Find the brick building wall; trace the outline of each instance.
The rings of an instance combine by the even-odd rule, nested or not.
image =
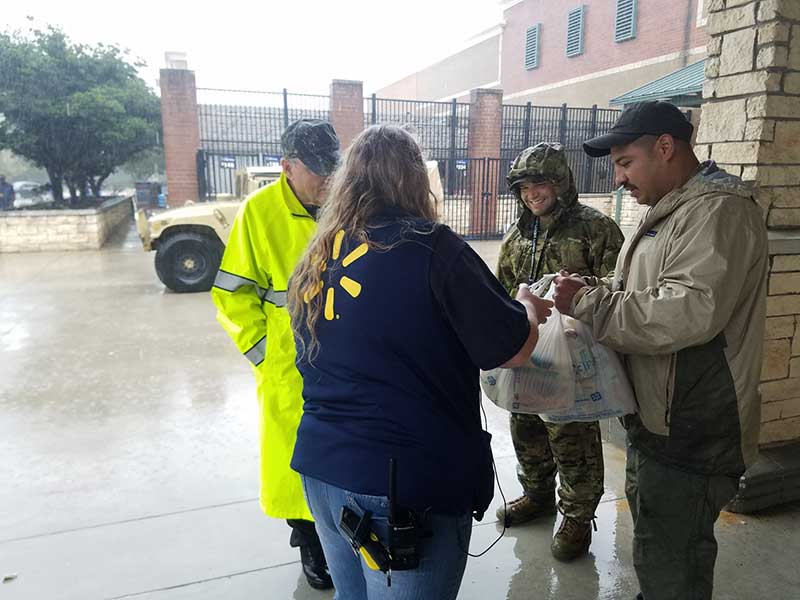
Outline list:
[[[502,83],[507,95],[526,89],[594,73],[621,66],[652,59],[706,45],[707,35],[703,27],[697,28],[697,0],[637,0],[636,37],[619,43],[614,41],[616,4],[613,0],[568,0],[564,2],[553,2],[546,0],[528,0],[508,9],[503,16],[507,24],[504,31],[502,66]],[[567,16],[569,11],[581,5],[585,5],[583,54],[571,58],[566,56]],[[537,23],[541,23],[539,67],[529,70],[524,69],[524,46],[526,29]]]
[[[705,46],[708,40],[704,16],[709,0],[637,0],[636,38],[618,43],[614,41],[616,9],[615,0],[570,0],[563,2],[548,0],[523,0],[507,3],[497,42],[488,40],[446,58],[379,90],[381,96],[414,99],[444,99],[462,94],[470,87],[496,87],[504,89],[506,103],[523,104],[528,101],[542,105],[607,106],[610,99],[705,57]],[[568,11],[581,5],[586,6],[584,32],[584,53],[576,57],[566,58],[566,33]],[[529,70],[524,68],[524,50],[526,29],[541,22],[539,67]],[[471,78],[468,85],[452,80],[464,73],[473,74],[481,74]]]
[[[698,0],[637,0],[636,38],[617,43],[614,39],[615,32],[616,2],[609,0],[571,0],[567,2],[551,2],[547,0],[527,0],[505,10],[501,80],[508,99],[529,100],[542,104],[561,103],[606,105],[609,99],[704,57],[702,51],[708,37],[703,26],[698,26],[697,14]],[[584,53],[574,57],[566,57],[567,19],[569,11],[581,5],[585,5],[584,28]],[[524,69],[525,31],[536,23],[541,23],[539,67],[529,70]],[[572,82],[569,86],[555,87],[552,92],[547,88],[565,80]]]

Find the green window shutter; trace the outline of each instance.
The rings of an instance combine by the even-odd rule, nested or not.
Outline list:
[[[635,38],[636,34],[637,0],[617,0],[616,7],[615,37],[615,41],[620,42]]]
[[[537,24],[527,29],[525,39],[525,59],[524,61],[525,69],[529,70],[539,67],[539,60],[540,34],[541,24]]]
[[[584,26],[585,6],[582,5],[570,11],[568,15],[566,55],[570,57],[578,56],[584,52]]]

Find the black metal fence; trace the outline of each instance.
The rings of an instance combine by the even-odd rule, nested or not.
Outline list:
[[[611,128],[620,111],[596,108],[571,108],[566,106],[503,105],[500,157],[472,157],[468,156],[470,105],[457,102],[431,102],[379,98],[374,95],[364,99],[364,126],[386,123],[402,126],[416,136],[428,159],[437,160],[445,193],[443,218],[457,231],[468,238],[494,238],[502,236],[516,217],[516,201],[506,188],[505,176],[513,159],[525,148],[541,141],[556,141],[564,145],[579,193],[610,193],[613,188],[613,169],[609,159],[590,159],[582,150],[583,141]],[[257,92],[198,88],[199,97],[212,97],[219,92],[224,93],[224,102],[203,101],[198,104],[201,149],[196,157],[202,198],[208,199],[235,193],[235,172],[244,167],[278,163],[280,156],[280,134],[289,123],[300,118],[330,119],[330,98],[326,96],[272,92]]]
[[[280,157],[280,135],[291,121],[303,118],[329,119],[329,97],[319,95],[291,94],[285,89],[281,92],[259,92],[236,90],[221,90],[209,88],[198,88],[198,97],[212,99],[221,94],[226,101],[234,97],[243,104],[198,103],[201,148],[197,158],[201,197],[205,198],[234,193],[234,174],[236,170],[245,167],[277,163]]]
[[[559,107],[535,106],[530,103],[524,105],[503,105],[501,144],[501,158],[512,160],[524,149],[539,142],[560,142],[565,148],[569,163],[576,181],[576,185],[579,193],[601,193],[610,192],[614,186],[612,165],[609,158],[592,159],[583,152],[582,145],[584,141],[610,129],[621,111],[612,109],[600,109],[595,106],[588,108],[570,108],[565,104]]]
[[[468,149],[469,104],[455,102],[438,102],[416,101],[378,98],[374,95],[364,100],[364,114],[365,126],[377,124],[392,124],[401,126],[414,135],[430,159],[449,159],[466,158]]]
[[[505,159],[491,158],[466,158],[453,160],[445,159],[439,161],[440,172],[454,171],[450,190],[446,191],[441,208],[440,218],[455,231],[467,239],[474,240],[499,239],[517,219],[517,203],[515,197],[508,191],[505,178],[509,161]]]
[[[441,161],[440,173],[445,190],[452,194],[459,176],[456,166],[463,165],[463,160],[468,157],[469,104],[459,103],[454,99],[449,102],[417,101],[379,98],[374,94],[364,100],[364,127],[377,124],[393,124],[404,128],[415,136],[427,159]]]

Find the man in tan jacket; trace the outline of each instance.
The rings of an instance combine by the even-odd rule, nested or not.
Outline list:
[[[556,279],[556,308],[590,325],[597,340],[623,354],[636,395],[639,413],[625,418],[628,441],[626,491],[634,523],[633,557],[644,600],[710,600],[717,547],[713,527],[722,507],[736,494],[739,478],[756,457],[760,418],[759,384],[766,304],[767,236],[762,213],[743,181],[717,168],[713,162],[699,163],[690,145],[692,126],[674,105],[663,102],[646,102],[626,109],[608,134],[586,141],[583,149],[591,156],[612,155],[617,184],[625,186],[639,203],[650,207],[636,231],[622,247],[612,281],[590,287],[584,278],[563,276]]]

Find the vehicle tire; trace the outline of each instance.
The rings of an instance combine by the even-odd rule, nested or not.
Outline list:
[[[155,258],[156,275],[167,288],[180,293],[209,291],[212,286],[219,268],[225,246],[215,237],[193,232],[180,232],[172,235],[158,246]]]

